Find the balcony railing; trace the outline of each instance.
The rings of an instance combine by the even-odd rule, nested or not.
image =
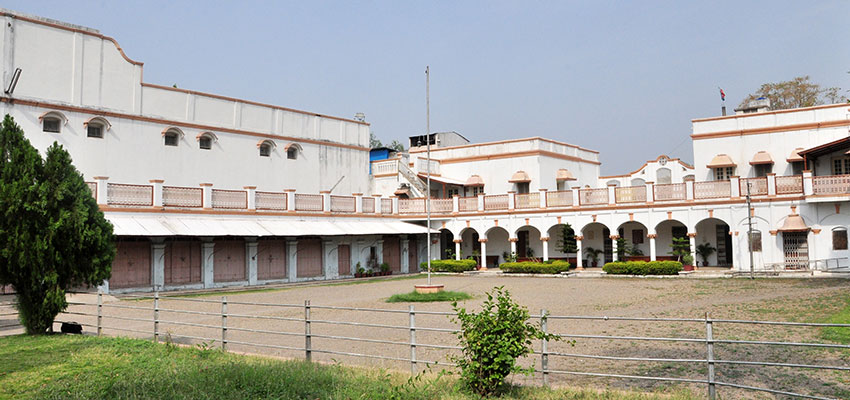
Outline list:
[[[459,202],[458,207],[459,211],[464,212],[470,212],[478,210],[478,197],[462,197],[458,199]]]
[[[391,199],[382,198],[381,201],[381,213],[384,214],[392,214],[393,212],[393,200]]]
[[[258,210],[287,211],[287,193],[275,192],[269,192],[257,191],[255,195],[256,203],[256,207]]]
[[[515,208],[518,209],[540,208],[540,195],[539,191],[534,193],[527,193],[515,194]]]
[[[109,183],[107,187],[107,200],[110,205],[123,206],[153,206],[153,185],[139,185],[127,184]]]
[[[752,196],[759,196],[768,194],[768,182],[766,177],[758,177],[754,178],[740,178],[740,194],[743,196],[747,194],[748,186],[749,184],[749,194]]]
[[[675,184],[658,184],[654,185],[654,201],[663,201],[686,200],[687,196],[687,187],[685,183],[679,183]]]
[[[850,175],[833,175],[829,176],[813,176],[813,190],[815,195],[831,195],[846,194],[850,193]]]
[[[579,205],[595,205],[608,204],[608,188],[601,188],[599,189],[579,189]]]
[[[802,175],[794,175],[792,176],[776,176],[776,193],[780,195],[783,194],[803,194],[803,179]]]
[[[419,198],[417,199],[399,199],[399,214],[426,214],[425,203],[425,198]]]
[[[507,194],[503,194],[499,195],[484,195],[484,208],[486,211],[497,210],[507,210],[509,203],[509,199]]]
[[[362,200],[362,208],[364,213],[374,213],[375,211],[375,199],[372,197],[363,197]]]
[[[573,194],[571,190],[567,190],[565,191],[555,191],[546,193],[546,207],[564,207],[571,206],[573,201]]]
[[[322,195],[311,194],[307,194],[295,193],[295,211],[323,211],[324,205],[324,200]]]
[[[331,212],[346,213],[355,213],[355,197],[347,196],[341,196],[331,195],[330,197],[331,205],[330,203]]]
[[[163,206],[167,207],[186,208],[199,208],[203,207],[203,191],[201,188],[169,186],[163,186],[162,190]]]
[[[428,170],[428,160],[424,158],[417,158],[417,163],[416,167],[418,173],[423,174],[427,174]],[[431,174],[440,175],[440,161],[432,159],[430,161],[430,170]]]
[[[627,203],[646,202],[646,186],[633,186],[629,187],[615,187],[615,199],[616,203]]]
[[[694,182],[694,199],[700,199],[729,198],[731,195],[731,185],[729,180],[722,180],[720,181],[712,181]]]
[[[376,176],[385,176],[394,174],[398,172],[398,160],[394,159],[390,160],[376,161],[371,163],[372,169],[372,174]]]
[[[232,190],[212,189],[212,207],[218,209],[247,209],[247,191],[241,190]]]

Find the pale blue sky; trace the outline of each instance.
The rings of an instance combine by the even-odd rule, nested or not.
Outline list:
[[[144,81],[237,97],[344,117],[363,111],[377,136],[385,142],[425,132],[424,66],[431,65],[431,126],[434,131],[456,130],[474,142],[533,136],[548,137],[601,151],[602,174],[626,173],[662,153],[692,161],[690,119],[720,115],[719,84],[726,92],[729,111],[761,84],[807,74],[820,84],[850,89],[850,1],[743,1],[671,2],[405,1],[232,1],[67,1],[6,0],[2,7],[92,27],[117,40],[132,59],[144,62]]]

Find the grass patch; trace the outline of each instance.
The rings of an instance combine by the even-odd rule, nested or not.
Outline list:
[[[244,398],[293,399],[443,399],[470,400],[479,398],[465,392],[453,378],[430,375],[410,379],[409,375],[376,369],[355,368],[298,361],[287,361],[160,344],[134,339],[53,335],[39,337],[13,336],[0,339],[0,398],[31,399],[240,399]],[[550,389],[534,387],[513,387],[504,398],[510,400],[589,399],[631,400],[670,399],[688,400],[699,398],[681,389],[658,393],[648,393],[579,389]]]
[[[465,292],[451,291],[444,291],[433,293],[419,293],[415,291],[409,292],[411,293],[396,294],[388,298],[386,302],[390,303],[411,302],[441,302],[467,300],[474,297]]]
[[[850,344],[850,328],[846,327],[824,327],[821,331],[821,338],[828,341],[843,344]],[[845,300],[845,304],[844,308],[828,317],[824,322],[828,323],[843,324],[850,324],[850,296]]]

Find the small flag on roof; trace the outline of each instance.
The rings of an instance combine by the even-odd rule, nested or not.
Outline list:
[[[725,101],[725,93],[722,88],[719,88],[721,99],[723,101]]]

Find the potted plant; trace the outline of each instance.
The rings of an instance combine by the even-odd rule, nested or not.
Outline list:
[[[593,267],[597,267],[599,259],[600,254],[602,254],[604,250],[595,249],[591,247],[589,247],[584,250],[587,253],[588,257],[589,264]]]
[[[390,275],[391,273],[390,267],[388,263],[385,262],[380,265],[380,269],[381,275]]]
[[[703,267],[708,266],[708,258],[717,250],[709,243],[704,243],[696,246],[696,254],[701,258],[703,262]]]
[[[356,267],[355,277],[358,278],[364,277],[366,272],[364,268],[362,267],[360,262],[357,262]]]
[[[681,257],[683,268],[686,271],[693,271],[694,269],[694,265],[693,267],[694,262],[693,257],[691,254],[686,254]]]

